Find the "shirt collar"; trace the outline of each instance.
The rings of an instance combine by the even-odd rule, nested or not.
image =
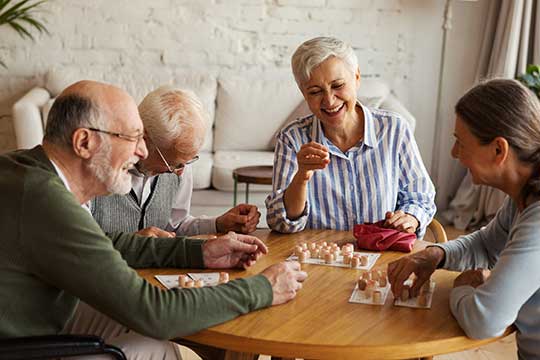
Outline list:
[[[373,116],[369,108],[361,104],[359,100],[357,100],[356,105],[361,107],[364,115],[364,137],[362,141],[356,147],[361,147],[362,143],[367,146],[372,148],[376,147],[377,142],[376,139],[375,125],[374,123]],[[312,132],[311,136],[313,140],[328,147],[329,148],[334,146],[331,143],[324,134],[320,120],[314,116],[314,120],[312,128]]]
[[[72,193],[72,191],[67,180],[67,179],[64,174],[61,170],[59,166],[51,159],[49,159],[58,175],[64,184],[68,191]],[[91,203],[89,200],[89,202],[80,205],[82,207],[91,214]]]

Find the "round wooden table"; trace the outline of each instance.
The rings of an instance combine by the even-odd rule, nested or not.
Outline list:
[[[246,203],[249,203],[249,185],[251,184],[272,185],[272,180],[273,166],[249,166],[247,167],[243,167],[237,168],[233,170],[234,188],[234,195],[233,206],[236,206],[237,202],[237,187],[238,183],[245,183],[246,185],[245,199]]]
[[[431,309],[416,309],[393,306],[393,296],[389,294],[384,306],[356,304],[348,301],[361,270],[304,264],[302,268],[310,274],[298,296],[289,303],[253,312],[187,337],[189,340],[238,352],[270,355],[288,358],[325,359],[403,359],[425,357],[478,347],[499,339],[476,340],[467,338],[451,314],[448,301],[453,282],[458,273],[441,270],[436,271],[433,278],[436,283]],[[246,271],[234,270],[230,272],[232,278],[254,275],[270,265],[285,259],[290,255],[295,244],[302,242],[323,241],[342,243],[355,240],[350,232],[323,230],[310,230],[288,235],[259,230],[255,234],[269,246],[269,254],[261,259],[255,266]],[[388,263],[404,255],[396,252],[383,252],[373,268],[385,269]],[[150,276],[156,274],[177,274],[186,271],[177,269],[157,269],[139,271],[149,280],[156,284]],[[418,240],[413,250],[418,251],[430,243]],[[511,333],[511,328],[501,338]]]

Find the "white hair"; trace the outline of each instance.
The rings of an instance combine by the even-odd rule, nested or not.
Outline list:
[[[180,144],[186,144],[192,149],[199,149],[202,145],[204,141],[204,135],[206,131],[206,120],[208,116],[200,100],[192,91],[188,90],[175,88],[171,86],[162,86],[148,94],[139,105],[138,109],[147,134],[153,142],[160,146],[167,148],[176,147]]]
[[[307,41],[300,45],[292,56],[291,62],[293,74],[298,85],[300,87],[310,79],[312,70],[330,57],[333,56],[342,60],[350,69],[353,74],[358,70],[358,59],[354,51],[350,45],[336,38],[330,37],[318,37]]]

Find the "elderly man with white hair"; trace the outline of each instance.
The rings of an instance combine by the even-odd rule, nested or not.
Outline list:
[[[355,224],[376,222],[385,220],[385,226],[422,236],[435,211],[433,185],[423,164],[412,133],[404,119],[397,113],[365,107],[357,98],[357,90],[361,83],[357,57],[352,47],[338,39],[329,37],[318,37],[305,42],[297,49],[292,58],[292,68],[297,84],[313,114],[289,124],[278,135],[274,161],[273,191],[266,200],[268,225],[273,229],[282,232],[297,232],[305,228],[351,230]]]
[[[108,238],[83,205],[96,196],[112,193],[124,194],[131,189],[131,177],[128,172],[138,160],[146,158],[148,152],[143,136],[143,125],[133,99],[122,90],[110,85],[83,80],[69,87],[58,96],[50,112],[43,144],[32,149],[12,152],[0,156],[0,226],[3,234],[0,249],[0,338],[60,334],[94,334],[121,348],[129,359],[178,359],[175,348],[166,340],[193,333],[251,311],[292,300],[307,274],[301,271],[298,263],[281,263],[270,266],[260,274],[213,287],[164,290],[151,285],[137,274],[133,267],[226,268],[251,266],[268,248],[254,236],[230,234],[206,241],[184,237],[170,238],[143,237],[130,233],[116,233]]]
[[[193,185],[192,164],[198,159],[197,155],[203,143],[206,130],[206,114],[200,101],[193,92],[167,86],[163,86],[149,93],[139,105],[139,110],[145,129],[144,137],[148,145],[149,156],[140,161],[131,172],[133,187],[129,194],[95,198],[92,204],[92,214],[105,232],[123,231],[127,232],[140,231],[139,234],[164,236],[183,235],[193,235],[234,231],[244,233],[254,232],[261,216],[256,206],[247,204],[240,204],[218,217],[205,216],[195,217],[189,215]]]

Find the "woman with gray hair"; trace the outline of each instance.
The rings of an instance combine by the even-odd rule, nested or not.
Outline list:
[[[464,272],[454,280],[454,288],[450,295],[450,310],[469,337],[481,339],[502,335],[508,326],[515,324],[519,359],[540,359],[540,234],[538,230],[540,223],[540,103],[534,94],[515,80],[495,79],[478,85],[467,92],[458,102],[455,108],[456,116],[452,156],[458,159],[471,173],[474,183],[492,186],[506,193],[508,197],[491,222],[480,230],[447,243],[428,247],[422,251],[389,264],[388,273],[394,294],[402,294],[403,282],[414,272],[416,279],[408,294],[415,297],[423,284],[437,268]]]
[[[383,110],[367,108],[357,100],[357,90],[360,84],[360,74],[357,57],[349,45],[335,38],[319,37],[305,42],[297,49],[292,58],[292,68],[297,84],[313,114],[294,122],[283,129],[278,135],[274,161],[273,191],[265,201],[268,209],[267,222],[272,229],[282,232],[297,232],[305,228],[351,230],[355,224],[377,222],[385,219],[385,226],[422,236],[435,211],[433,185],[422,162],[414,137],[405,120],[398,114]]]

